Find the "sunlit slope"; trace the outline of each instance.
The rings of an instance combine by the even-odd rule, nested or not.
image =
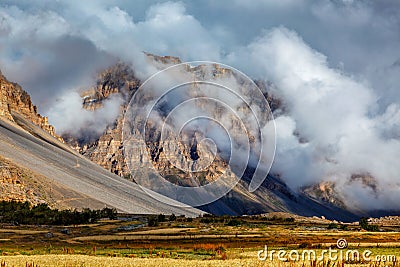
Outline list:
[[[165,197],[162,202],[156,200],[144,192],[135,184],[111,173],[86,159],[41,129],[25,119],[17,113],[12,113],[15,123],[0,119],[0,156],[22,167],[30,170],[48,179],[49,187],[54,183],[65,190],[65,196],[74,195],[77,200],[69,202],[72,208],[80,208],[87,207],[91,208],[114,207],[122,212],[146,214],[153,213],[183,214],[189,216],[199,215],[201,211],[190,207],[182,208],[165,204],[173,201]]]

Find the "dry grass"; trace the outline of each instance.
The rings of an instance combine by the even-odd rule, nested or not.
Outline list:
[[[328,267],[357,266],[375,267],[392,266],[399,266],[394,263],[387,265],[382,263],[360,264],[346,264],[335,262],[299,262],[295,263],[291,262],[282,262],[276,261],[272,262],[266,261],[260,261],[256,258],[248,259],[204,260],[191,260],[160,258],[148,258],[146,259],[136,258],[100,257],[81,255],[38,255],[34,256],[0,256],[0,266],[3,267],[28,267],[36,267],[40,266],[57,267],[115,267],[125,266],[146,267],[185,267],[189,266],[194,267],[276,267]]]
[[[121,235],[157,235],[174,234],[187,233],[185,232],[194,231],[198,229],[196,228],[162,228],[158,229],[154,229],[142,231],[135,231],[120,233],[117,234]]]
[[[268,266],[254,259],[215,260],[210,261],[196,260],[168,259],[166,258],[148,259],[100,257],[81,255],[38,255],[36,256],[12,256],[0,257],[0,262],[3,261],[5,263],[5,267],[13,266],[18,267],[25,267],[29,264],[33,263],[37,266],[59,267],[63,266],[68,267],[82,266],[87,267],[118,267],[123,266],[142,267],[186,267],[190,266],[197,267],[210,267],[214,266],[223,267],[241,267]]]
[[[77,237],[70,240],[75,241],[121,241],[144,240],[177,240],[186,239],[190,240],[201,239],[213,239],[218,240],[222,238],[248,238],[263,237],[263,235],[259,234],[258,235],[254,234],[222,234],[218,235],[214,234],[188,234],[176,235],[176,232],[175,235],[154,235],[156,234],[150,235],[121,235],[123,234],[115,235],[105,235],[87,236]]]
[[[15,229],[0,229],[0,233],[10,233],[23,235],[27,235],[40,234],[47,233],[47,231],[41,230],[33,230]]]

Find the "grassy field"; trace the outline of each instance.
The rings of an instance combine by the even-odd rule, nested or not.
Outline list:
[[[114,220],[103,220],[94,224],[67,226],[18,226],[3,224],[0,230],[0,258],[1,266],[145,266],[256,266],[330,266],[397,266],[397,259],[400,259],[400,226],[392,225],[388,226],[380,225],[380,232],[368,232],[361,230],[357,224],[335,223],[334,228],[331,221],[299,218],[288,220],[280,217],[266,218],[260,216],[199,218],[193,219],[180,217],[172,221],[162,221],[151,227],[147,226],[148,216],[137,216],[133,218]],[[269,251],[285,250],[287,254],[294,249],[301,255],[304,250],[313,250],[319,258],[323,250],[337,249],[336,244],[337,239],[346,239],[349,246],[346,250],[356,250],[361,254],[367,250],[371,251],[370,261],[347,259],[329,261],[329,257],[324,253],[324,260],[315,261],[290,258],[286,254],[286,261],[278,260],[276,254],[264,261],[258,260],[258,252],[267,245]],[[376,260],[379,255],[387,256],[387,258]]]
[[[122,258],[100,257],[89,256],[81,255],[77,256],[67,255],[39,255],[35,256],[20,256],[0,257],[1,259],[5,261],[6,266],[26,266],[27,263],[32,265],[58,267],[62,266],[69,267],[82,266],[89,267],[112,267],[127,266],[138,267],[142,266],[149,267],[189,267],[187,266],[196,267],[210,267],[208,266],[224,267],[249,266],[247,267],[264,266],[273,266],[271,265],[266,265],[253,259],[238,259],[221,261],[221,260],[208,261],[198,260],[182,260],[163,258],[165,259],[158,259],[154,258],[150,259],[136,259]]]
[[[398,266],[397,262],[380,262],[358,263],[347,263],[339,261],[328,261],[330,260],[319,261],[282,262],[278,260],[259,261],[255,253],[252,257],[243,256],[239,258],[216,259],[212,260],[184,259],[162,258],[158,257],[150,258],[134,258],[112,257],[93,256],[83,255],[36,255],[0,256],[1,267],[16,266],[32,267],[39,266],[51,266],[58,267],[62,266],[69,267],[88,266],[98,267],[102,266],[106,267],[119,266],[133,266],[137,267],[141,266],[168,267],[186,267],[190,266],[197,267],[209,267],[213,266],[218,267],[233,267],[237,266],[250,267],[262,266],[281,267],[290,266],[295,267],[306,266],[314,267],[365,266],[373,267],[384,266]]]

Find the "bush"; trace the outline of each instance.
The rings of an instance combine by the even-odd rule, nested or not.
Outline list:
[[[337,224],[332,222],[332,223],[329,224],[327,228],[328,229],[337,229],[338,227],[338,225]]]
[[[158,218],[159,217],[152,216],[148,218],[148,225],[149,227],[158,226],[159,223]]]
[[[211,218],[201,218],[200,221],[201,223],[205,223],[208,224],[213,222],[213,219]]]
[[[295,220],[295,218],[285,218],[285,222],[294,222]]]
[[[176,221],[177,218],[175,214],[171,214],[169,217],[169,221]]]
[[[379,231],[379,227],[376,225],[370,225],[368,221],[368,219],[363,217],[362,219],[361,217],[359,224],[362,230],[363,229],[367,231]]]
[[[237,226],[241,225],[242,222],[241,221],[236,219],[234,219],[230,220],[227,224],[227,226]]]
[[[268,221],[280,223],[280,222],[283,223],[291,223],[295,222],[295,218],[287,217],[289,218],[279,217],[278,217],[274,215],[271,217],[264,217],[263,220]]]
[[[163,214],[159,214],[158,217],[158,222],[165,222],[166,220],[166,216]]]

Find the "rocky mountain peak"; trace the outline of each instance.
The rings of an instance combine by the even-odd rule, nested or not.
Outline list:
[[[163,56],[155,55],[150,53],[144,52],[145,55],[149,63],[153,65],[159,69],[163,69],[169,66],[170,66],[182,63],[183,62],[179,59],[181,58],[170,56]]]
[[[94,86],[88,90],[81,93],[83,100],[83,108],[90,110],[94,110],[102,106],[102,102],[106,99],[115,94],[119,94],[125,99],[130,99],[140,83],[140,81],[136,78],[132,69],[127,63],[120,62],[100,72],[98,75]]]

